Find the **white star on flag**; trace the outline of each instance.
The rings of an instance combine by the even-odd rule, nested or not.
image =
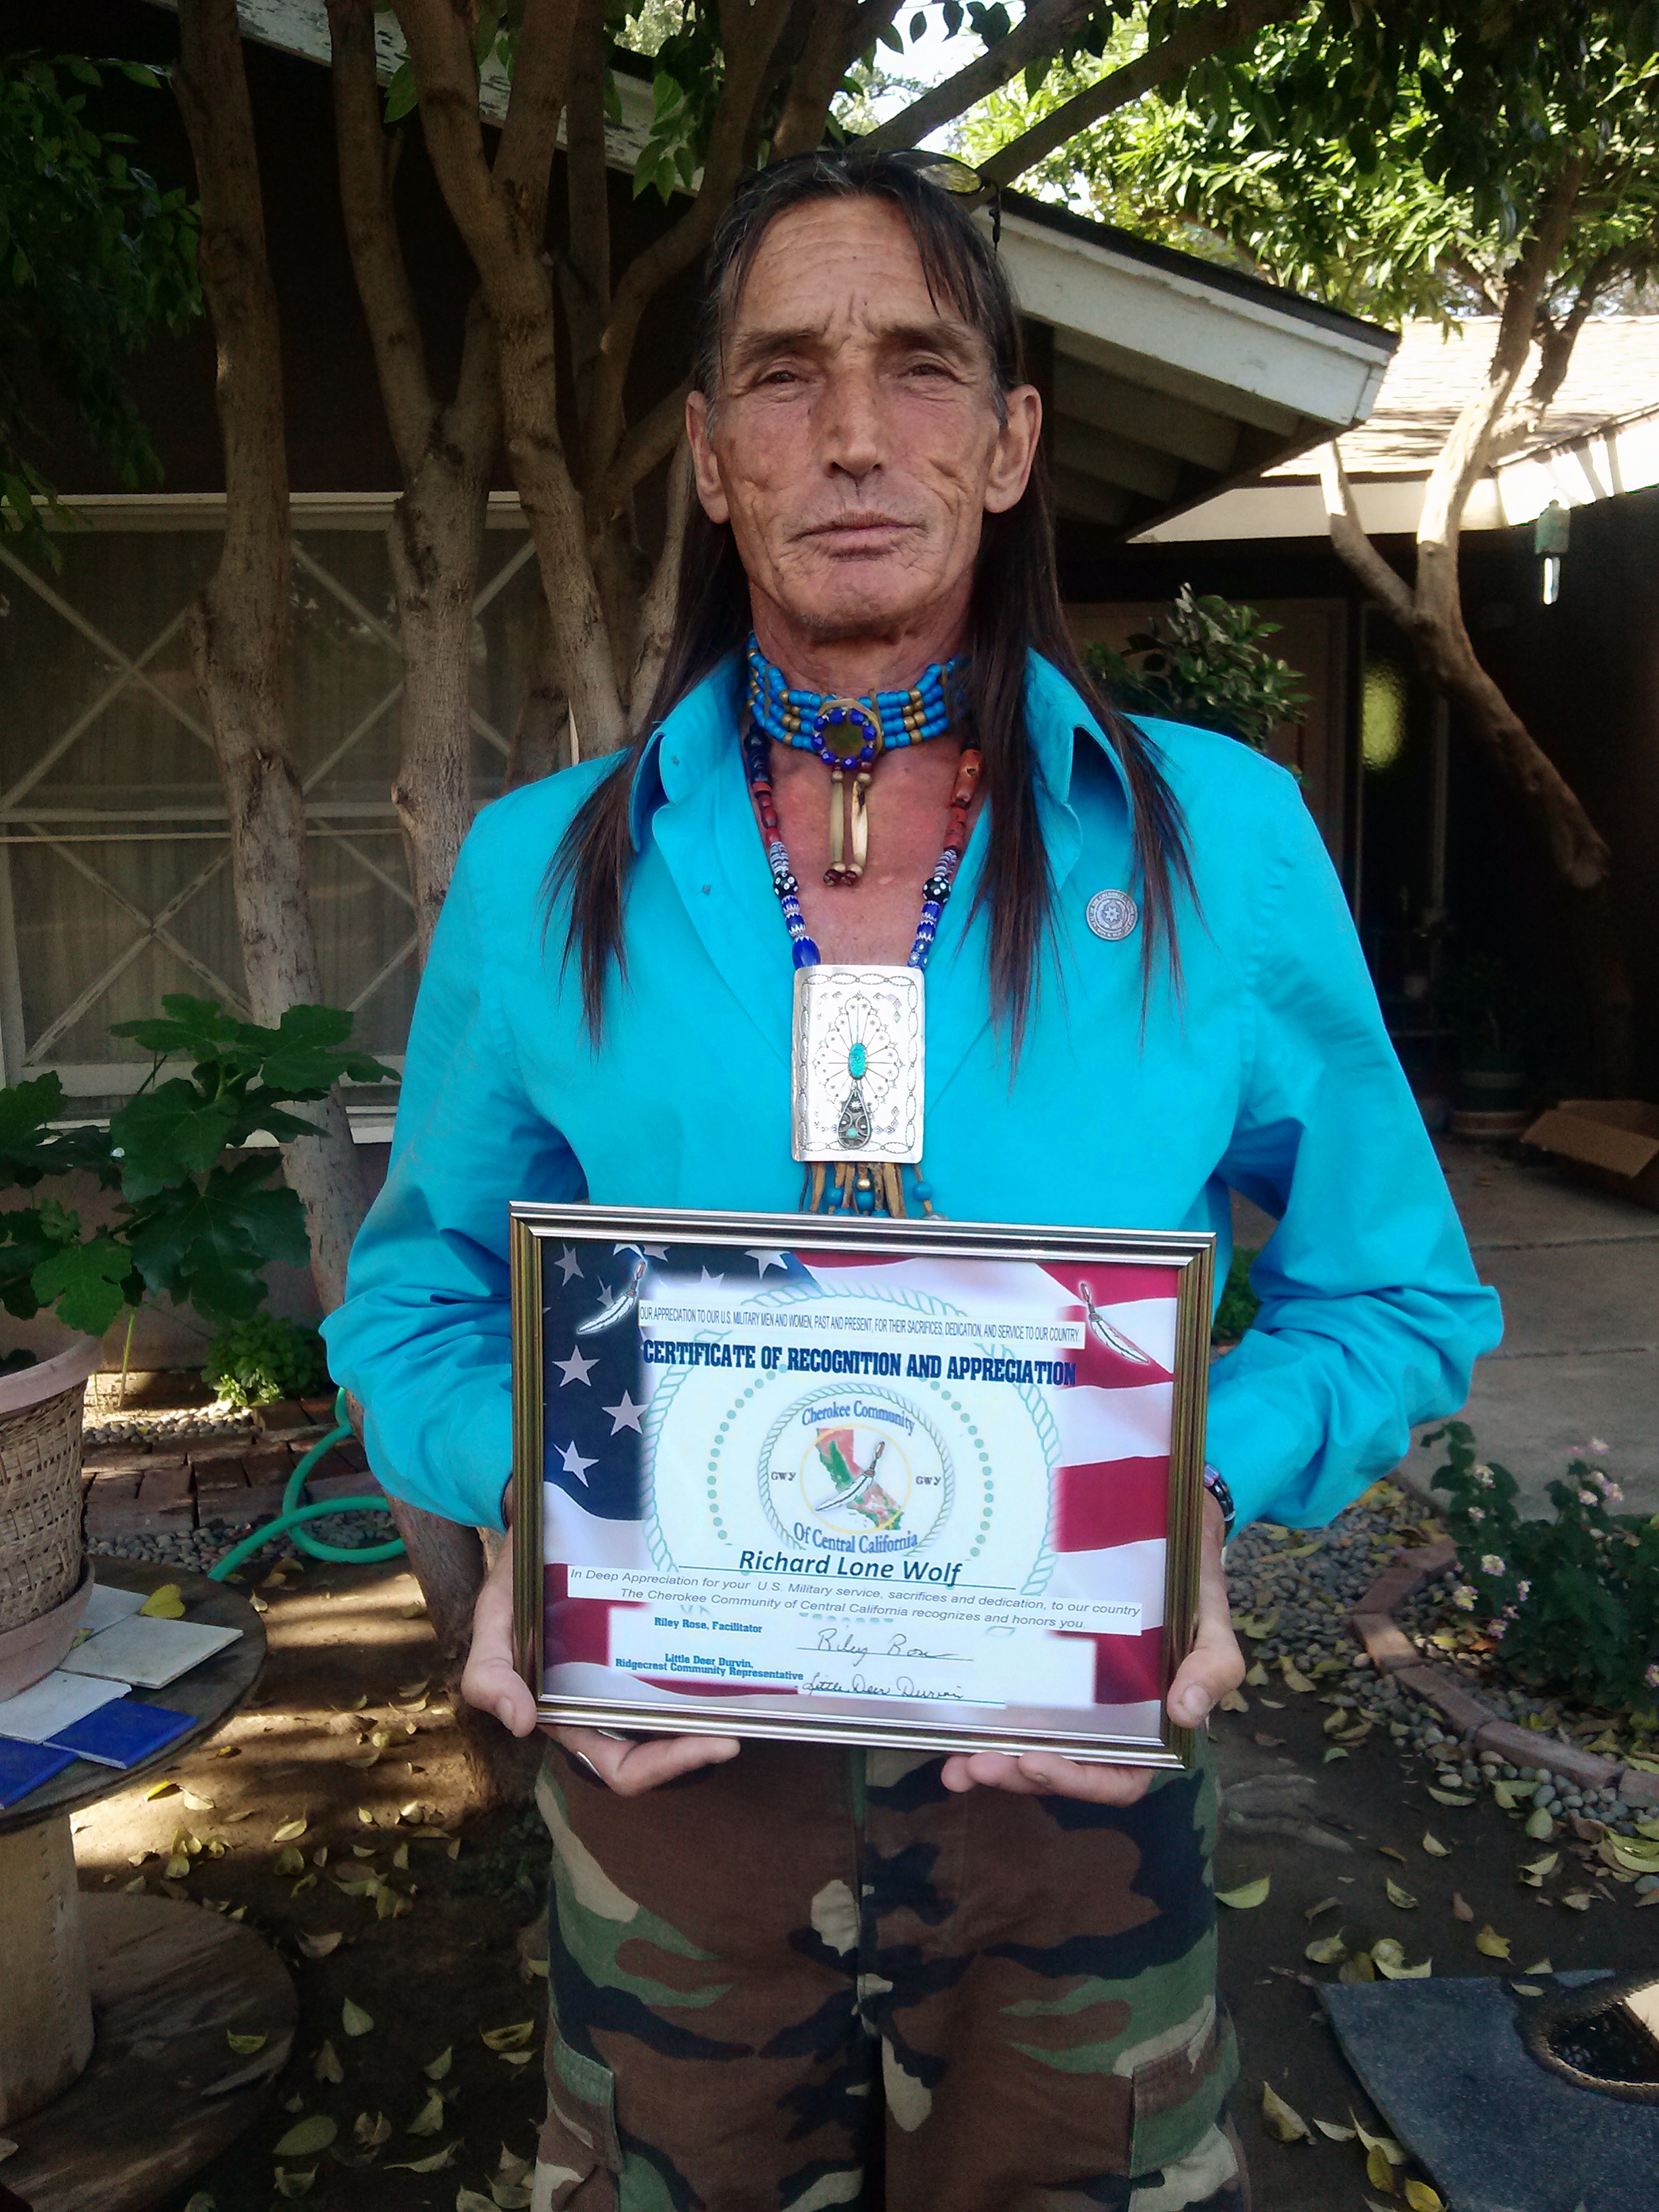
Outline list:
[[[551,1363],[560,1372],[562,1377],[561,1388],[574,1382],[586,1386],[590,1371],[598,1363],[598,1359],[584,1358],[579,1346],[574,1346],[568,1359]]]
[[[759,1264],[759,1272],[762,1276],[771,1267],[775,1266],[781,1272],[787,1273],[787,1254],[781,1249],[748,1249],[745,1255],[755,1259]]]
[[[661,1246],[646,1246],[640,1244],[626,1243],[615,1245],[612,1249],[616,1253],[630,1251],[637,1253],[644,1259],[653,1259],[665,1262],[667,1258],[667,1248]]]
[[[573,1246],[567,1245],[562,1248],[561,1257],[558,1261],[562,1281],[567,1284],[574,1277],[580,1277],[582,1273]]]
[[[630,1395],[625,1389],[621,1401],[617,1405],[603,1407],[602,1410],[612,1417],[612,1436],[617,1435],[625,1428],[641,1433],[640,1425],[644,1406],[632,1401]]]
[[[701,1280],[702,1284],[718,1284],[724,1281],[724,1273],[713,1273],[705,1267],[702,1269]]]
[[[597,1461],[582,1457],[574,1442],[560,1454],[564,1472],[586,1485],[586,1469],[597,1464]]]

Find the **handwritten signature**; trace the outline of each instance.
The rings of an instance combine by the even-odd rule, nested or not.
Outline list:
[[[907,1674],[898,1676],[890,1685],[868,1680],[862,1673],[855,1671],[849,1682],[818,1674],[812,1675],[805,1684],[805,1692],[836,1695],[860,1695],[933,1702],[963,1702],[961,1691],[949,1687],[923,1687]]]

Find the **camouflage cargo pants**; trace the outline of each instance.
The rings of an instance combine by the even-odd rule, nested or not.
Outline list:
[[[538,1794],[554,1839],[548,2118],[540,2145],[532,2212],[805,2212],[843,2205],[919,2212],[1246,2212],[1247,2184],[1224,2103],[1237,2057],[1215,1993],[1214,1789],[1206,1771],[1170,1778],[1129,1809],[988,1790],[949,1794],[933,1757],[747,1741],[736,1759],[641,1798],[619,1799],[562,1751],[551,1752]]]

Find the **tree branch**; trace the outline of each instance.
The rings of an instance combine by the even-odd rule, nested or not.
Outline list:
[[[1417,536],[1419,548],[1436,548],[1453,555],[1469,495],[1490,462],[1493,438],[1526,364],[1545,288],[1566,242],[1585,167],[1584,155],[1576,153],[1544,193],[1533,234],[1506,276],[1504,306],[1492,359],[1481,385],[1460,413],[1428,477]],[[1454,557],[1449,573],[1434,588],[1436,593],[1456,591]],[[1419,591],[1428,573],[1419,565]]]
[[[539,246],[544,230],[547,195],[580,9],[569,0],[526,0],[512,86],[493,173],[495,184]]]
[[[686,398],[690,387],[687,379],[656,403],[625,434],[605,486],[602,502],[606,517],[618,510],[632,491],[673,451],[684,429]]]
[[[568,249],[560,264],[580,411],[595,369],[611,309],[611,246],[604,100],[604,0],[578,0],[567,99]]]
[[[895,16],[902,0],[819,0],[772,139],[771,155],[774,161],[820,147],[831,101],[852,61]]]
[[[539,208],[530,185],[529,129],[515,140],[522,164],[514,192],[497,191],[485,158],[472,58],[464,23],[446,0],[399,0],[398,12],[409,46],[429,151],[447,203],[477,269],[498,347],[506,444],[521,504],[534,537],[563,681],[586,750],[605,752],[626,741],[627,734],[606,627],[588,556],[586,521],[560,442],[556,411],[556,349],[551,281],[544,254],[541,226],[526,218]],[[553,66],[524,52],[538,26],[544,37],[560,33],[547,0],[529,0],[512,102],[526,84],[544,124]],[[568,55],[568,15],[560,48]]]
[[[1006,185],[1044,159],[1083,129],[1174,79],[1211,54],[1253,40],[1266,26],[1304,14],[1309,0],[1227,0],[1224,6],[1198,8],[1179,18],[1164,42],[1085,89],[981,164],[981,173],[990,185]]]
[[[583,424],[584,483],[596,488],[607,479],[622,439],[624,384],[642,314],[650,300],[706,249],[735,185],[773,49],[787,21],[790,0],[720,0],[721,33],[726,66],[696,200],[678,222],[634,258],[617,286],[590,416]]]
[[[374,356],[388,423],[406,483],[417,467],[439,410],[427,369],[416,310],[398,236],[386,143],[380,119],[371,0],[329,0],[337,146],[341,180],[341,199],[347,242]]]
[[[1092,12],[1092,0],[1033,0],[1022,21],[994,46],[859,142],[860,150],[874,153],[910,149],[1011,80],[1030,63],[1056,52]]]
[[[1413,597],[1410,588],[1374,547],[1360,520],[1337,440],[1334,440],[1319,453],[1320,477],[1332,547],[1376,601],[1399,626],[1409,631],[1413,623]]]
[[[692,480],[688,446],[683,435],[670,458],[666,483],[665,524],[664,543],[650,586],[640,602],[635,656],[630,680],[631,721],[637,733],[651,705],[665,662],[675,612],[683,540],[692,495]]]

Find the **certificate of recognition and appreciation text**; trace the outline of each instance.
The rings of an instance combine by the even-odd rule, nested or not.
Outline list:
[[[1031,1747],[1170,1765],[1183,1754],[1160,1702],[1191,1629],[1212,1240],[906,1222],[831,1221],[522,1206],[514,1210],[517,1526],[540,1532],[520,1588],[520,1644],[544,1714],[624,1729],[703,1729],[921,1747]]]

